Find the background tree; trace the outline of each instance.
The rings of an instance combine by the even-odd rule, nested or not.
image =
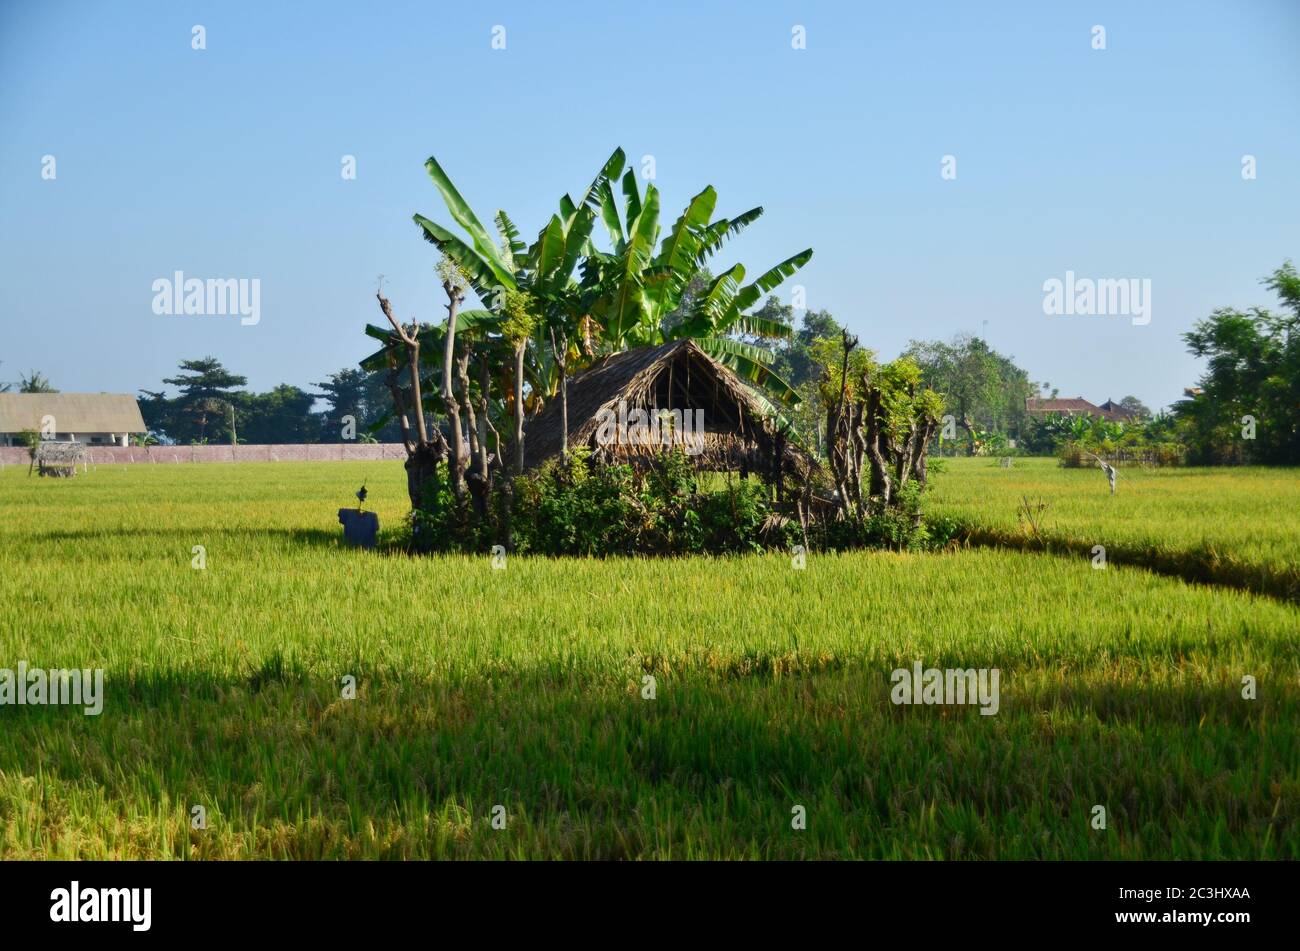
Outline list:
[[[1138,421],[1148,420],[1153,416],[1152,412],[1140,399],[1135,396],[1129,395],[1118,401],[1118,405],[1128,412],[1133,420]]]
[[[229,442],[235,436],[244,443],[306,443],[320,441],[323,416],[312,411],[318,395],[292,384],[282,383],[264,393],[254,393],[239,389],[247,379],[228,370],[215,357],[181,361],[179,374],[162,381],[179,389],[178,396],[168,397],[165,391],[142,390],[139,403],[144,420],[151,432],[170,442]],[[364,382],[365,376],[356,371],[343,371],[353,374],[336,384],[337,390],[332,392],[340,398],[350,390],[354,400],[358,382]],[[336,429],[329,435],[336,440],[340,431]]]
[[[20,375],[19,384],[19,392],[32,394],[37,393],[55,393],[59,392],[41,372],[32,369],[27,375]]]
[[[1191,354],[1207,359],[1207,370],[1198,383],[1203,392],[1174,406],[1190,450],[1189,461],[1207,463],[1242,461],[1277,464],[1300,464],[1300,275],[1289,260],[1261,282],[1280,297],[1285,311],[1278,314],[1256,306],[1245,312],[1227,308],[1218,309],[1183,335]],[[1246,415],[1254,420],[1254,439],[1243,436]]]
[[[335,373],[329,374],[326,380],[312,384],[322,392],[313,395],[317,399],[324,400],[328,407],[321,417],[320,437],[322,442],[343,442],[344,418],[350,416],[355,421],[357,438],[364,432],[369,418],[369,408],[367,403],[369,374],[357,368],[345,368]]]
[[[313,393],[291,384],[280,384],[264,394],[246,393],[234,394],[230,400],[236,410],[236,425],[240,442],[256,444],[294,443],[318,442],[320,435],[320,416],[311,412],[317,396]]]
[[[171,378],[164,378],[163,383],[180,389],[175,407],[179,410],[169,421],[171,427],[167,433],[177,440],[216,440],[223,436],[228,439],[230,435],[228,421],[223,418],[222,408],[236,402],[236,388],[246,384],[247,378],[230,372],[216,358],[210,356],[198,359],[181,361],[179,367],[182,372]]]
[[[842,328],[828,311],[804,310],[796,331],[794,307],[771,294],[753,316],[758,320],[784,325],[789,328],[787,334],[771,343],[774,356],[771,368],[799,394],[800,402],[782,409],[808,448],[820,453],[825,451],[826,406],[822,402],[820,383],[822,371],[817,354],[820,341],[833,341],[835,346],[841,346]],[[758,339],[741,337],[757,344]]]
[[[379,442],[393,443],[401,441],[400,426],[392,411],[392,401],[386,381],[387,370],[365,370],[364,395],[365,417],[364,431]]]
[[[958,335],[949,342],[933,341],[912,341],[903,355],[914,359],[921,370],[923,383],[944,395],[946,406],[967,436],[967,455],[975,454],[977,431],[1017,434],[1026,417],[1025,400],[1038,392],[1038,387],[1030,381],[1026,372],[1015,365],[1011,358],[992,350],[983,339],[968,335]]]

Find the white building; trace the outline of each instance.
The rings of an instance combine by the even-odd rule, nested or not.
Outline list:
[[[43,438],[97,445],[129,445],[130,435],[147,433],[136,398],[128,394],[90,393],[0,393],[0,446],[25,446],[24,431],[33,431]]]

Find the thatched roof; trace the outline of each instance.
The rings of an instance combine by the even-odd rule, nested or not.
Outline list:
[[[147,433],[136,398],[129,394],[93,393],[0,393],[0,433],[18,433],[24,430],[41,430],[43,417],[52,416],[58,433]]]
[[[568,446],[595,445],[605,412],[617,416],[621,400],[629,410],[640,409],[656,415],[664,410],[703,412],[704,433],[687,450],[705,450],[696,457],[699,464],[717,463],[717,467],[733,466],[742,455],[755,465],[781,454],[785,465],[804,472],[810,461],[785,441],[770,418],[771,408],[730,369],[715,361],[694,342],[687,338],[652,347],[644,347],[609,355],[568,381]],[[533,469],[562,450],[561,402],[558,393],[525,429],[525,468]],[[660,450],[661,445],[636,444],[634,440],[621,440],[618,444],[602,448],[623,456],[635,456]],[[684,441],[670,431],[666,438],[678,443]]]
[[[89,461],[89,454],[88,447],[80,443],[65,441],[41,440],[37,445],[34,455],[34,461],[38,463],[60,465],[72,465]]]

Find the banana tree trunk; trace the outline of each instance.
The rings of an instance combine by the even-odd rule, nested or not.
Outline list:
[[[524,362],[526,347],[526,341],[520,341],[516,346],[515,352],[514,381],[514,397],[515,407],[514,472],[515,476],[522,475],[524,468],[524,409],[523,396],[524,374]]]
[[[463,499],[465,491],[464,470],[464,443],[459,402],[454,393],[453,384],[453,367],[457,311],[461,299],[452,285],[443,283],[448,297],[448,321],[444,351],[444,365],[442,395],[449,415],[451,434],[451,455],[449,467],[453,492],[458,501]]]
[[[484,485],[488,485],[489,473],[489,450],[488,439],[489,417],[489,397],[491,382],[490,360],[486,352],[481,352],[479,357],[480,373],[480,387],[479,412],[477,422],[478,430],[479,453],[477,462],[479,475]]]
[[[561,367],[560,392],[561,413],[562,425],[562,455],[567,458],[568,447],[567,443],[568,423],[567,388],[567,379],[564,369]]]

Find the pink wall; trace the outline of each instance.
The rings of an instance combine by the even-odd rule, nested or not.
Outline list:
[[[401,444],[350,444],[327,444],[241,445],[234,447],[227,445],[125,447],[101,446],[87,447],[91,462],[96,464],[141,463],[277,461],[346,461],[405,460],[405,451]],[[0,447],[0,463],[30,465],[30,456],[26,447]]]

